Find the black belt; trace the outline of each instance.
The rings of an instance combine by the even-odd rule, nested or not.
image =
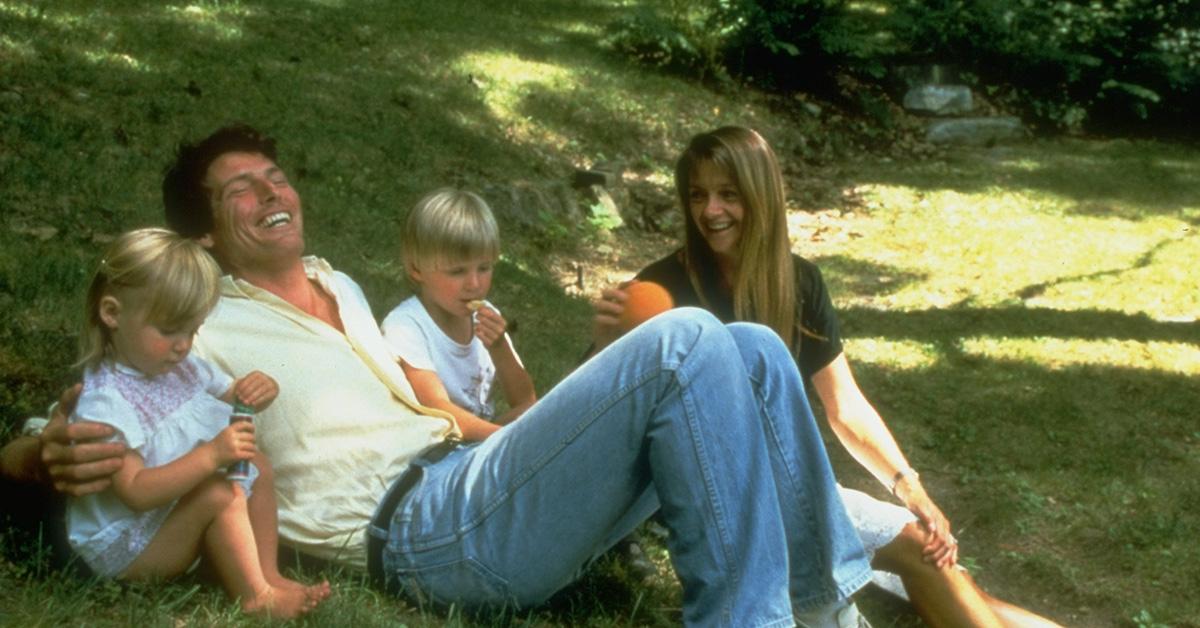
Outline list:
[[[392,517],[401,499],[408,493],[421,477],[421,464],[432,464],[441,460],[460,445],[460,441],[456,439],[448,439],[429,448],[417,457],[388,491],[379,506],[367,530],[367,570],[370,581],[376,586],[385,590],[390,590],[383,571],[382,560],[382,552]],[[382,536],[376,536],[374,529],[382,530]]]

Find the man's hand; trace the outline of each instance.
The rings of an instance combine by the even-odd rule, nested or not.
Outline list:
[[[260,371],[253,371],[237,381],[234,386],[235,397],[245,404],[254,408],[256,412],[260,412],[268,407],[277,397],[279,390],[277,382],[271,377]]]
[[[114,428],[105,424],[90,422],[68,423],[68,418],[80,396],[81,384],[76,384],[62,393],[58,404],[39,438],[41,448],[40,457],[45,474],[56,490],[74,496],[81,496],[102,491],[110,486],[112,474],[121,468],[126,446],[119,442],[98,442],[111,437],[115,432]]]

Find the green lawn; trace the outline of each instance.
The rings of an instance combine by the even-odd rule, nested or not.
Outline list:
[[[0,0],[0,432],[40,410],[79,374],[70,371],[83,284],[103,243],[122,230],[160,222],[159,183],[174,144],[236,119],[259,125],[281,138],[281,160],[305,200],[310,248],[359,281],[380,315],[407,294],[397,260],[399,219],[423,192],[448,183],[481,190],[502,216],[506,251],[492,299],[520,322],[517,346],[543,392],[570,369],[588,341],[587,294],[668,250],[674,238],[626,228],[605,236],[562,199],[587,207],[566,185],[574,169],[605,160],[625,164],[625,185],[617,194],[633,222],[670,204],[669,165],[690,134],[727,122],[755,126],[774,143],[796,191],[792,227],[796,251],[819,262],[835,293],[857,377],[958,529],[968,564],[988,590],[1074,626],[1199,626],[1200,554],[1200,323],[1200,156],[1195,147],[1130,140],[1054,140],[952,153],[862,149],[866,139],[826,103],[819,116],[750,90],[715,89],[637,68],[602,48],[603,27],[637,2],[531,0],[522,3],[341,1],[43,2]],[[29,541],[0,529],[0,625],[245,623],[215,587],[190,579],[161,588],[85,582],[45,569]],[[547,607],[513,616],[471,619],[380,597],[354,574],[328,570],[336,596],[307,621],[315,625],[670,625],[678,621],[678,591],[670,577],[632,584],[620,564],[603,564]],[[870,591],[860,601],[875,626],[917,626],[910,608]],[[845,483],[881,493],[831,440],[831,449]],[[567,288],[577,269],[586,276],[584,296]]]

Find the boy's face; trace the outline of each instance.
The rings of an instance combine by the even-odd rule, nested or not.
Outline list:
[[[409,273],[414,282],[420,286],[421,297],[427,308],[433,307],[441,311],[436,313],[454,318],[469,317],[472,312],[468,307],[468,302],[485,299],[490,290],[495,260],[492,256],[479,256],[465,259],[445,259],[434,262],[426,262],[419,266],[410,265]]]

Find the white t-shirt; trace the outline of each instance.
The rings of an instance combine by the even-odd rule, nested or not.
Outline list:
[[[232,407],[217,398],[230,388],[234,379],[202,360],[191,355],[165,374],[148,377],[135,369],[110,361],[84,373],[82,392],[70,421],[95,421],[113,426],[119,432],[114,438],[141,454],[146,468],[158,467],[174,461],[199,445],[214,438],[228,423]],[[97,494],[69,499],[67,510],[68,533],[70,545],[98,575],[114,577],[123,572],[146,547],[158,531],[174,503],[143,512],[132,512],[110,489]]]
[[[474,336],[467,344],[458,343],[447,335],[430,316],[418,298],[414,296],[407,299],[391,311],[381,324],[384,337],[398,359],[402,359],[414,368],[435,371],[442,382],[451,400],[457,405],[486,420],[494,420],[493,385],[497,370],[483,342]],[[498,311],[492,303],[484,301],[486,306]]]

